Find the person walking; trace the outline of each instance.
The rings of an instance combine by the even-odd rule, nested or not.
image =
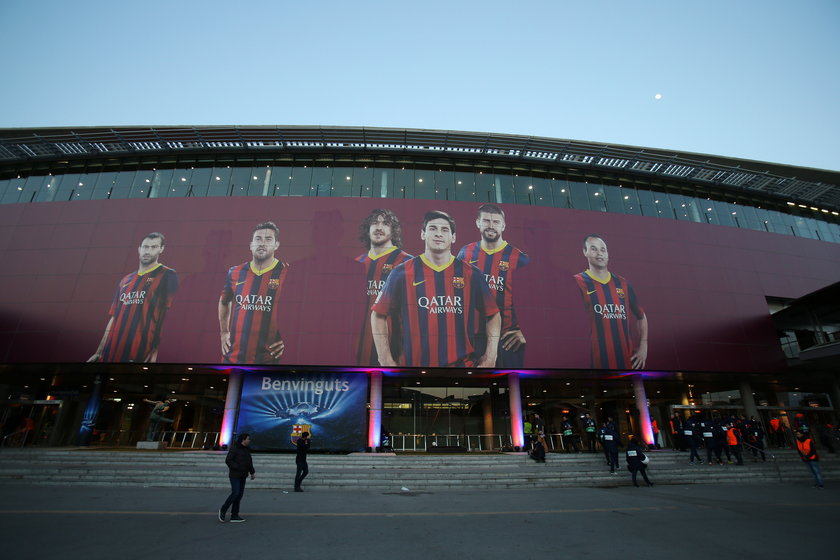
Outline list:
[[[596,447],[596,436],[597,426],[595,421],[589,412],[587,412],[582,420],[586,447],[588,452],[595,453]]]
[[[297,467],[294,486],[294,492],[303,492],[301,485],[303,480],[308,474],[307,453],[310,447],[310,436],[309,432],[303,432],[296,442],[297,449],[296,460],[296,467]]]
[[[815,487],[824,488],[824,481],[819,464],[819,458],[813,440],[806,429],[800,428],[796,433],[796,441],[797,449],[801,459],[807,464],[814,478],[815,483]]]
[[[646,473],[647,463],[647,457],[639,445],[635,436],[630,435],[628,447],[625,453],[626,457],[627,466],[632,476],[632,482],[634,487],[639,487],[637,480],[637,474],[641,473],[644,480],[648,487],[652,487],[653,483],[649,479]]]
[[[690,465],[701,464],[704,464],[699,454],[698,449],[699,435],[698,431],[700,430],[699,422],[695,416],[691,416],[685,423],[683,432],[684,436],[684,440],[688,445],[690,452]]]
[[[609,467],[610,467],[610,474],[616,475],[616,469],[618,466],[618,457],[619,437],[614,425],[611,423],[606,423],[603,428],[602,443]]]
[[[231,485],[231,493],[218,512],[219,521],[224,523],[227,510],[231,508],[230,522],[234,523],[245,522],[243,518],[239,516],[240,503],[243,496],[247,478],[249,474],[252,480],[256,477],[249,447],[251,440],[248,433],[238,434],[234,447],[228,452],[225,461],[229,469],[229,477]]]
[[[726,435],[728,449],[730,450],[731,454],[735,456],[737,465],[743,465],[742,446],[742,436],[740,430],[733,421],[729,425]]]

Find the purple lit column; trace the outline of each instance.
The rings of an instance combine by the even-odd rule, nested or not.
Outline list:
[[[368,446],[373,453],[380,444],[382,412],[382,383],[383,375],[381,371],[372,371],[370,377],[369,431],[368,436]]]
[[[642,374],[633,375],[633,387],[636,406],[639,412],[640,427],[642,437],[647,445],[653,445],[653,434],[645,389]]]
[[[524,448],[524,430],[522,414],[520,383],[519,373],[510,373],[508,376],[508,390],[512,440],[514,446],[520,449]]]
[[[228,382],[228,388],[226,397],[224,414],[223,418],[219,444],[222,445],[229,445],[232,439],[233,432],[236,421],[238,410],[243,376],[243,372],[233,371],[229,373]]]

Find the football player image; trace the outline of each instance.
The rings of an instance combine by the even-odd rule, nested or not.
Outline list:
[[[119,284],[109,312],[110,317],[97,350],[87,361],[92,362],[156,362],[162,326],[167,312],[172,303],[178,287],[178,279],[176,271],[159,263],[159,259],[165,248],[165,236],[154,231],[143,238],[139,247],[139,269],[123,277]]]
[[[501,332],[498,351],[497,367],[510,368],[523,367],[526,342],[515,313],[513,299],[513,284],[514,272],[530,263],[528,255],[505,241],[503,235],[506,225],[504,212],[498,205],[488,203],[479,207],[476,222],[481,240],[465,245],[458,254],[458,258],[476,267],[482,271],[488,286],[495,295],[497,305],[501,313]]]
[[[275,253],[279,247],[279,229],[273,222],[267,221],[254,226],[250,248],[253,257],[250,261],[230,269],[218,304],[222,356],[224,363],[270,364],[278,362],[285,349],[277,324],[279,298],[289,265],[275,258]]]
[[[591,318],[591,347],[592,367],[606,369],[640,369],[645,367],[648,351],[648,320],[632,288],[625,278],[608,272],[609,256],[606,243],[600,236],[592,234],[585,237],[583,252],[589,263],[588,270],[574,276],[583,297],[584,306]],[[635,317],[639,339],[638,345],[634,349],[629,316],[630,312]]]
[[[371,319],[373,336],[380,364],[384,366],[397,366],[390,345],[389,319],[401,328],[403,359],[406,366],[494,367],[496,362],[501,319],[496,302],[480,270],[455,257],[450,251],[456,238],[455,220],[442,211],[430,211],[424,215],[421,239],[425,245],[424,253],[403,263],[392,271],[372,308]],[[482,355],[476,356],[475,339],[481,323],[488,341]]]
[[[365,284],[364,284],[366,307],[357,350],[357,365],[378,365],[379,361],[371,330],[370,310],[391,271],[398,265],[413,257],[402,250],[402,232],[400,223],[396,215],[388,209],[374,209],[359,226],[359,240],[369,250],[357,257],[356,261],[364,265],[365,269]],[[389,324],[391,340],[392,357],[398,361],[400,353],[399,329],[395,329],[393,324]]]

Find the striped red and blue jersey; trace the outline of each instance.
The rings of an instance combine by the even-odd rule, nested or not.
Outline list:
[[[488,317],[495,315],[499,310],[480,270],[455,257],[444,267],[434,266],[421,255],[404,262],[392,271],[372,308],[375,312],[388,317],[401,328],[402,335],[404,363],[409,366],[458,366],[469,367],[477,361],[474,352],[475,336]]]
[[[387,278],[392,270],[401,263],[413,257],[395,246],[380,255],[373,255],[370,251],[357,257],[356,261],[363,264],[365,268],[365,284],[366,304],[357,351],[357,365],[379,365],[378,357],[372,335],[370,312]],[[390,327],[392,356],[399,361],[401,347],[399,330],[391,322]]]
[[[513,302],[513,272],[527,265],[530,259],[527,254],[505,242],[499,247],[491,251],[485,250],[480,242],[474,242],[462,248],[457,257],[476,267],[484,273],[484,277],[489,287],[495,294],[497,305],[501,313],[501,333],[520,329]]]
[[[223,363],[241,363],[258,364],[275,363],[280,360],[271,356],[267,347],[282,339],[276,322],[279,312],[279,298],[289,265],[278,260],[270,268],[257,272],[249,262],[230,268],[221,296],[221,303],[231,304],[230,329],[231,350],[223,358]]]
[[[100,358],[104,362],[145,362],[149,354],[158,347],[162,325],[167,311],[171,305],[178,287],[178,278],[175,270],[159,264],[145,273],[133,272],[125,276],[120,282],[108,314],[114,319]]]
[[[644,312],[638,301],[633,289],[623,277],[612,274],[606,283],[590,276],[588,270],[574,276],[583,297],[584,306],[591,318],[591,345],[592,367],[602,369],[632,369],[631,359],[633,347],[629,317],[630,312],[638,320],[644,317]]]

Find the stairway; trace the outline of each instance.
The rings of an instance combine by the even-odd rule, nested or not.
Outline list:
[[[506,454],[474,453],[437,455],[370,454],[324,455],[310,453],[309,460],[310,473],[303,486],[308,490],[347,490],[400,491],[403,487],[415,492],[451,489],[557,488],[562,487],[607,487],[629,484],[629,475],[620,454],[621,468],[617,475],[610,475],[601,454],[575,454],[549,453],[545,464],[536,464],[523,453]],[[27,448],[0,450],[0,484],[110,485],[139,487],[228,488],[225,451],[176,451],[98,450],[67,448]],[[650,452],[649,476],[657,484],[735,484],[789,482],[811,483],[810,472],[793,450],[772,450],[775,460],[754,463],[746,456],[744,465],[688,465],[687,454],[663,450]],[[253,455],[257,478],[248,482],[249,488],[291,489],[295,471],[294,454],[255,453]],[[822,454],[821,467],[828,484],[840,478],[840,457]]]

